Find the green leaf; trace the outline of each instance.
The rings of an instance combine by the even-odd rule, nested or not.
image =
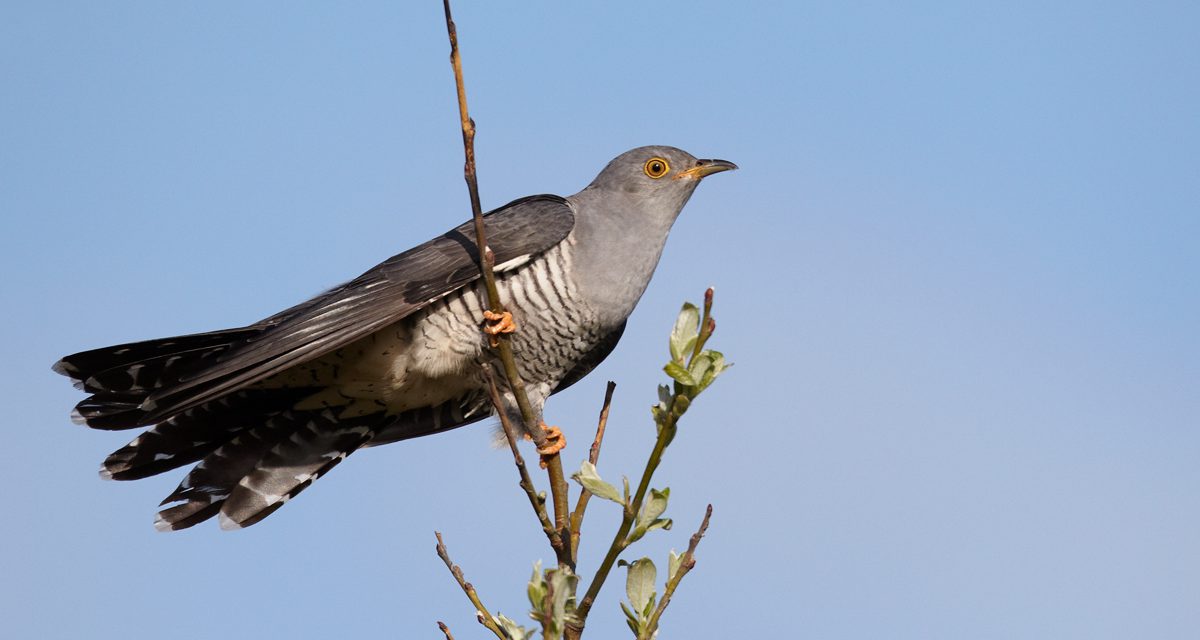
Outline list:
[[[642,619],[648,621],[655,608],[656,602],[656,594],[651,594],[649,600],[646,604],[642,611]]]
[[[701,384],[705,377],[712,371],[713,365],[713,360],[709,357],[708,352],[704,352],[691,361],[688,370],[693,380],[698,381],[698,384]]]
[[[681,565],[683,555],[678,553],[673,548],[669,552],[669,565],[668,581],[674,579]]]
[[[671,333],[669,342],[671,356],[673,360],[682,362],[688,348],[687,344],[689,340],[694,340],[699,332],[700,313],[697,307],[690,303],[684,303]]]
[[[652,561],[644,557],[635,561],[630,565],[628,570],[626,590],[631,607],[635,611],[643,611],[648,603],[655,595],[656,569]]]
[[[726,364],[724,355],[720,352],[715,350],[705,350],[705,352],[713,362],[713,366],[716,370],[718,374],[732,364]]]
[[[547,572],[548,582],[551,588],[552,595],[551,610],[551,618],[553,625],[553,635],[560,635],[565,628],[565,621],[569,610],[574,610],[574,597],[578,578],[567,567],[561,567]]]
[[[637,615],[632,612],[626,604],[622,600],[619,604],[626,617],[628,625],[635,635],[636,636],[640,636],[641,630],[641,624]]]
[[[673,379],[683,385],[689,387],[695,386],[696,382],[688,371],[683,366],[676,362],[669,362],[664,367],[664,371]]]
[[[592,494],[604,499],[610,500],[619,504],[624,504],[616,487],[602,480],[593,464],[585,460],[581,465],[580,470],[571,476]]]
[[[693,353],[695,345],[698,339],[698,336],[692,336],[686,340],[682,346],[682,352],[680,360],[682,362],[686,360]]]
[[[649,532],[658,529],[670,530],[673,525],[673,520],[669,518],[661,518],[650,522],[647,526],[635,528],[630,534],[628,540],[630,544],[639,540]]]
[[[711,350],[705,350],[701,357],[708,359],[711,364],[708,370],[703,373],[698,375],[693,372],[693,377],[698,380],[696,394],[704,390],[722,373],[732,365],[732,363],[727,363],[722,353]]]
[[[649,498],[643,505],[641,511],[637,516],[634,527],[628,538],[630,543],[640,540],[647,532],[657,529],[670,529],[672,523],[670,519],[659,518],[666,509],[669,501],[670,490],[667,488],[661,491],[651,489]]]
[[[638,516],[636,524],[637,528],[646,528],[663,514],[667,508],[671,489],[667,488],[661,491],[652,488],[650,491],[650,497],[643,506],[641,512]]]
[[[531,636],[534,630],[525,628],[519,625],[514,621],[499,613],[495,619],[507,636],[513,640],[525,640]]]
[[[540,620],[543,612],[544,602],[547,591],[546,584],[542,576],[542,567],[540,559],[534,566],[533,573],[527,587],[527,594],[534,613],[532,616],[535,620]]]

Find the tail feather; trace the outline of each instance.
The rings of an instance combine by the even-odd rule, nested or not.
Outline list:
[[[266,422],[242,432],[206,456],[161,504],[183,502],[159,511],[155,526],[161,530],[177,530],[190,527],[217,514],[225,529],[250,526],[269,515],[367,442],[384,419],[383,413],[349,419],[339,419],[330,409],[317,412],[284,411],[270,418]]]
[[[277,417],[240,433],[210,453],[190,471],[174,491],[161,502],[159,506],[177,502],[183,503],[160,511],[155,523],[156,528],[163,531],[187,528],[216,515],[224,501],[242,477],[251,472],[266,453],[277,442],[287,437],[291,424]]]
[[[107,479],[124,480],[140,479],[191,463],[211,453],[238,434],[266,421],[269,417],[286,409],[294,402],[308,393],[309,389],[272,389],[268,390],[244,390],[185,411],[147,430],[129,443],[108,456],[102,466],[101,475]]]
[[[202,369],[232,347],[232,343],[223,343],[194,349],[175,351],[132,362],[123,362],[94,373],[83,380],[83,390],[93,393],[137,393],[145,396],[158,389],[178,383],[187,375]]]
[[[226,499],[219,515],[221,527],[227,529],[247,527],[262,520],[298,494],[371,439],[383,414],[372,415],[350,420],[339,420],[330,409],[316,414],[308,413],[306,421],[296,427],[287,438],[278,442],[257,464],[254,470],[240,480]]]
[[[188,501],[182,504],[162,510],[157,514],[154,525],[158,531],[175,531],[185,529],[200,523],[218,514],[221,506],[221,502]]]
[[[106,430],[122,430],[143,426],[139,422],[144,413],[140,408],[142,399],[136,396],[125,396],[113,394],[103,396],[97,395],[88,397],[76,405],[71,414],[72,421],[95,429]]]
[[[102,371],[162,356],[219,346],[226,346],[252,337],[264,331],[262,327],[252,326],[130,343],[89,350],[66,356],[57,362],[52,368],[56,372],[81,382]]]
[[[53,370],[71,378],[76,387],[93,394],[76,405],[71,418],[90,427],[105,430],[116,430],[147,426],[156,421],[148,419],[147,399],[155,390],[177,383],[184,378],[208,367],[222,354],[232,347],[262,332],[261,326],[173,337],[101,348],[66,356],[53,366]]]
[[[313,370],[259,384],[256,378],[239,387],[226,385],[218,396],[202,384],[193,385],[185,396],[162,401],[161,394],[194,381],[270,329],[270,320],[249,327],[113,346],[69,355],[54,365],[54,370],[73,379],[77,387],[92,394],[77,404],[72,419],[96,429],[112,430],[151,427],[104,459],[101,476],[122,481],[143,478],[199,461],[162,504],[154,526],[161,530],[181,530],[217,516],[225,529],[250,526],[264,519],[360,447],[440,432],[479,420],[489,413],[485,395],[470,393],[434,407],[422,407],[391,416],[381,413],[341,417],[331,409],[295,410],[296,404],[328,384]]]

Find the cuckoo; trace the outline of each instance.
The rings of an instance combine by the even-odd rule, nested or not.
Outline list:
[[[99,348],[64,357],[53,367],[89,394],[72,412],[74,421],[102,430],[148,428],[102,462],[101,477],[121,481],[142,478],[197,462],[164,502],[154,525],[161,530],[181,530],[217,515],[221,528],[239,528],[259,522],[359,448],[438,433],[477,421],[493,414],[482,366],[496,360],[488,335],[518,327],[511,339],[531,403],[540,418],[545,399],[584,377],[612,351],[655,270],[671,226],[703,177],[737,167],[728,161],[700,159],[672,146],[635,148],[614,158],[585,189],[572,196],[537,195],[519,199],[485,215],[486,241],[494,253],[497,284],[510,316],[496,317],[487,310],[481,283],[473,224],[467,223],[381,263],[350,282],[249,326]],[[518,415],[510,391],[504,390],[505,411]]]

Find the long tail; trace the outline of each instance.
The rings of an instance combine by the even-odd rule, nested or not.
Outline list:
[[[177,530],[189,527],[219,514],[222,529],[242,528],[262,520],[369,441],[384,419],[382,413],[348,420],[340,419],[330,410],[317,411],[285,411],[259,425],[244,431],[206,456],[161,504],[182,503],[161,510],[154,525],[160,530]]]
[[[150,476],[202,460],[163,503],[184,502],[160,511],[155,527],[164,530],[184,529],[220,513],[223,528],[247,526],[261,520],[372,438],[386,418],[381,414],[341,420],[331,411],[295,411],[293,405],[316,388],[247,388],[178,413],[156,424],[104,459],[99,473],[104,479],[131,480]],[[76,386],[93,394],[75,407],[73,420],[105,431],[148,426],[141,405],[153,391],[200,371],[234,344],[258,333],[252,328],[176,337],[97,349],[65,357],[53,366],[55,371],[72,378]]]
[[[174,337],[119,345],[82,352],[64,357],[53,366],[53,370],[72,379],[76,387],[92,394],[76,405],[72,415],[73,421],[98,429],[117,430],[147,426],[147,412],[141,407],[151,393],[160,388],[176,384],[187,377],[203,370],[232,347],[261,333],[262,329],[251,327]]]
[[[259,425],[288,408],[311,390],[305,389],[275,389],[271,390],[243,390],[185,411],[153,426],[107,457],[101,465],[100,474],[104,479],[131,480],[152,476],[200,460],[240,434]]]
[[[171,385],[204,370],[231,347],[259,334],[254,327],[113,346],[68,356],[54,365],[54,370],[72,378],[78,387],[93,394],[77,405],[72,417],[88,426],[106,430],[151,427],[106,458],[99,473],[105,479],[134,480],[200,461],[164,501],[154,524],[159,530],[179,530],[218,515],[222,528],[241,528],[262,520],[362,446],[429,435],[476,421],[490,413],[483,394],[471,393],[434,407],[422,407],[398,415],[372,414],[345,418],[332,409],[297,410],[296,403],[322,387],[249,386],[158,420],[150,420],[141,405],[156,389]]]

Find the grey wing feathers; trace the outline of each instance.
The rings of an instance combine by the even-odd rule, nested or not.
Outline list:
[[[247,327],[112,346],[66,356],[53,367],[91,395],[78,404],[73,417],[96,429],[122,429],[155,425],[104,460],[102,477],[131,481],[200,460],[165,503],[155,526],[168,530],[186,528],[219,514],[224,527],[247,526],[263,518],[362,446],[419,436],[471,423],[487,415],[489,406],[482,394],[468,393],[435,406],[415,408],[397,415],[378,413],[355,417],[337,416],[327,410],[298,410],[295,402],[321,389],[314,378],[314,386],[257,387],[254,383],[333,351],[396,322],[479,278],[473,225],[469,223],[380,264],[349,283]],[[563,198],[536,195],[512,203],[487,215],[488,240],[498,265],[518,266],[559,244],[574,228],[573,209]]]
[[[468,222],[435,239],[393,257],[346,284],[252,326],[255,331],[240,342],[214,356],[212,363],[151,392],[140,407],[146,413],[138,422],[145,425],[263,379],[299,363],[330,352],[397,321],[477,279],[478,273],[473,224]],[[498,264],[544,252],[562,241],[574,226],[574,216],[569,204],[561,197],[544,195],[524,198],[486,215],[487,239]]]

